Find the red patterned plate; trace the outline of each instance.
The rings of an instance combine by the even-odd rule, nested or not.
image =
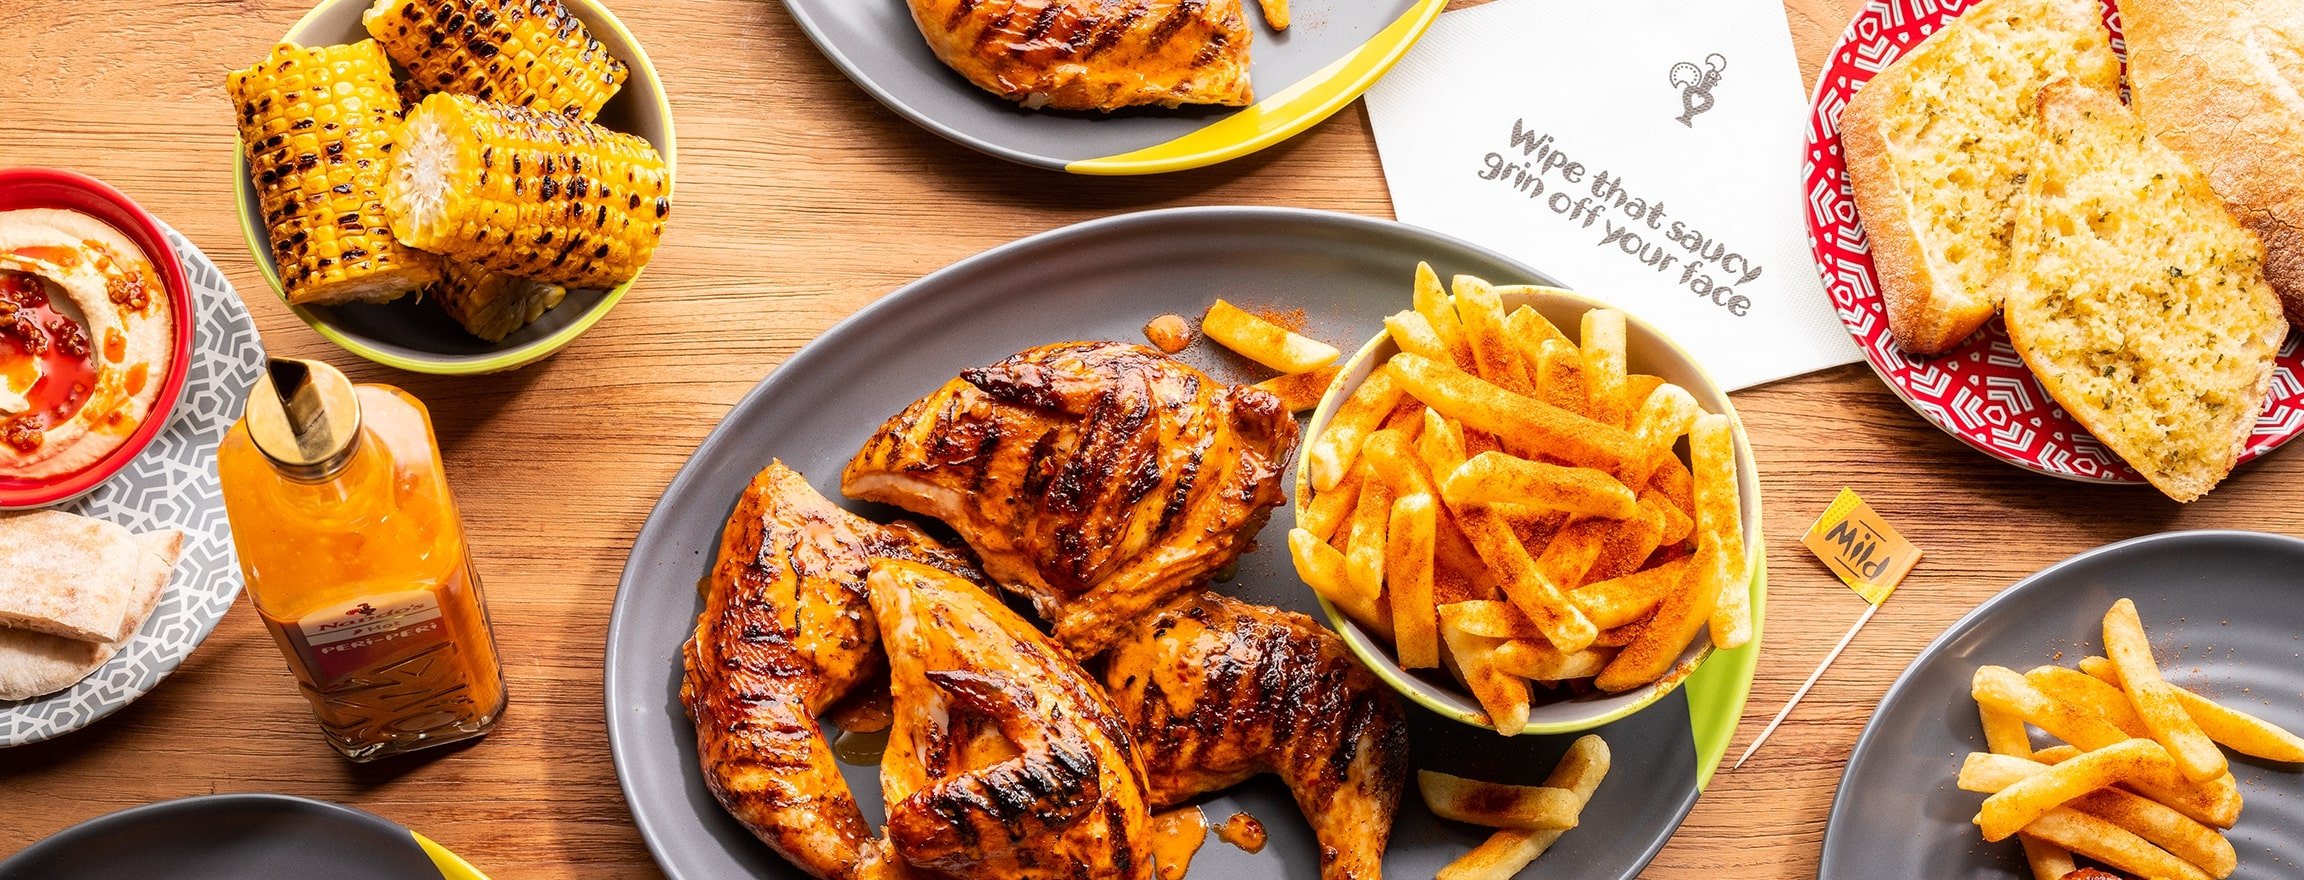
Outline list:
[[[1893,345],[1867,242],[1848,185],[1837,122],[1844,107],[1862,84],[1974,2],[1967,0],[1872,0],[1858,13],[1826,60],[1813,98],[1804,163],[1808,227],[1817,266],[1837,312],[1874,369],[1901,398],[1945,432],[1994,457],[2048,475],[2087,482],[2144,483],[2143,479],[2053,402],[2016,354],[1998,317],[1962,346],[1936,358],[1916,359]],[[2299,356],[2299,335],[2291,333],[2278,355],[2270,395],[2239,460],[2249,462],[2304,431],[2304,359]],[[2117,11],[2107,2],[2104,9],[2115,51],[2124,56]]]

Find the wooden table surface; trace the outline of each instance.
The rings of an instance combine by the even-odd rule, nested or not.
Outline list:
[[[618,791],[604,730],[600,668],[610,603],[631,540],[674,471],[733,403],[781,361],[842,316],[935,268],[1013,238],[1112,213],[1176,205],[1272,204],[1391,216],[1364,110],[1356,105],[1291,142],[1219,167],[1144,179],[1081,179],[1021,168],[956,147],[903,121],[845,81],[770,0],[654,0],[616,4],[665,77],[681,130],[680,208],[645,280],[608,319],[556,357],[511,376],[461,380],[398,373],[361,363],[304,328],[269,292],[243,246],[232,204],[233,125],[221,84],[226,71],[260,55],[304,10],[298,0],[1,2],[9,24],[0,30],[0,165],[62,165],[106,179],[182,230],[223,266],[276,354],[330,359],[360,380],[398,383],[430,403],[480,559],[515,701],[507,721],[478,748],[367,767],[344,763],[322,744],[275,648],[243,602],[162,688],[92,728],[46,744],[0,751],[0,855],[98,814],[160,799],[227,791],[279,791],[353,803],[427,832],[501,879],[658,877]],[[2277,502],[2304,486],[2304,456],[2284,455],[2246,468],[2206,500],[2182,508],[2148,491],[2089,487],[2029,475],[1973,452],[1922,421],[1862,366],[1847,366],[1737,394],[1760,464],[1771,544],[1771,598],[1759,675],[1731,756],[1741,751],[1862,608],[1796,541],[1841,486],[1853,486],[1929,554],[1907,584],[1751,764],[1720,775],[1646,877],[1812,878],[1827,812],[1846,756],[1871,709],[1918,649],[1968,609],[2027,573],[2090,546],[2172,528],[2225,527],[2304,532],[2304,511]],[[1787,0],[1790,24],[1808,78],[1859,0]]]

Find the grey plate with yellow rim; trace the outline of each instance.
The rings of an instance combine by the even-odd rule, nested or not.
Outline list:
[[[290,311],[330,341],[370,361],[414,372],[451,375],[483,374],[520,368],[559,351],[604,317],[631,288],[636,279],[613,289],[571,289],[561,304],[499,342],[491,343],[468,334],[437,306],[411,295],[390,303],[335,306],[290,306]],[[648,141],[662,156],[677,188],[676,141],[672,113],[662,83],[641,44],[607,8],[594,0],[560,0],[611,53],[630,67],[629,78],[595,120],[611,130],[634,134]],[[369,0],[324,0],[291,27],[283,39],[309,46],[353,43],[370,37],[360,22]],[[237,211],[249,249],[270,288],[280,294],[279,276],[246,162],[245,145],[236,143],[234,165]]]
[[[1250,0],[1244,3],[1251,37],[1251,75],[1257,102],[1248,107],[1138,108],[1109,113],[1028,110],[974,86],[935,57],[914,22],[906,0],[785,0],[786,9],[819,49],[858,86],[906,118],[947,139],[994,156],[1035,167],[1099,175],[1147,174],[1189,169],[1232,159],[1286,140],[1351,103],[1395,64],[1434,22],[1447,0],[1292,0],[1294,24],[1288,31],[1273,33]]]
[[[332,880],[487,880],[480,872],[430,839],[373,814],[341,805],[286,795],[249,793],[202,796],[148,804],[102,816],[63,830],[0,863],[0,880],[252,880],[256,878],[328,878]]]
[[[2102,653],[2101,626],[2104,613],[2119,597],[2133,600],[2169,681],[2292,730],[2304,730],[2304,542],[2282,535],[2229,531],[2191,531],[2146,536],[2088,551],[2039,571],[1976,608],[1924,649],[1883,698],[1850,757],[1829,815],[1819,873],[1820,880],[1921,876],[1938,880],[1998,880],[2031,876],[2015,840],[1985,844],[1972,820],[1984,795],[1959,790],[1953,783],[1965,754],[1986,749],[1971,689],[1972,673],[1983,664],[2026,670],[2042,664],[2075,665],[2083,656]],[[2304,851],[2304,768],[2233,755],[2231,763],[2245,802],[2238,824],[2227,835],[2237,850],[2241,877],[2297,876],[2296,854]]]
[[[1032,346],[1071,339],[1141,340],[1143,323],[1163,313],[1198,315],[1218,296],[1252,308],[1302,309],[1308,335],[1344,344],[1367,338],[1407,301],[1415,262],[1506,282],[1549,282],[1543,273],[1467,243],[1390,221],[1288,208],[1193,208],[1124,215],[1039,234],[962,261],[887,296],[827,332],[781,365],[730,412],[671,483],[638,537],[618,587],[606,654],[606,703],[613,758],[636,824],[665,872],[676,880],[801,877],[719,808],[699,773],[692,728],[679,703],[680,651],[701,606],[697,591],[738,493],[772,457],[782,458],[834,499],[841,465],[884,419],[959,373]],[[1687,685],[1648,710],[1600,729],[1617,760],[1585,819],[1529,872],[1560,878],[1628,878],[1637,874],[1673,833],[1717,763],[1749,685],[1751,648],[1716,655]],[[1204,800],[1212,821],[1243,811],[1266,824],[1271,844],[1255,855],[1212,840],[1197,855],[1191,877],[1313,879],[1319,872],[1316,846],[1283,787],[1267,777]],[[1539,782],[1572,736],[1502,738],[1409,706],[1416,766],[1511,782]],[[1486,837],[1485,831],[1434,818],[1411,793],[1402,805],[1385,868],[1392,877],[1427,876]],[[1222,592],[1321,617],[1313,597],[1294,575],[1284,540],[1294,517],[1279,509]],[[1181,357],[1229,382],[1257,378],[1258,368],[1200,341]],[[875,824],[883,817],[875,767],[845,766],[848,781]],[[853,505],[868,516],[887,517],[888,509]]]

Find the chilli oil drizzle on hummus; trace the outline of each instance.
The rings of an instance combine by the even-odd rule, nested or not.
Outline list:
[[[0,212],[0,478],[47,479],[85,470],[118,449],[150,414],[171,363],[175,327],[166,292],[146,254],[117,230],[89,216],[68,210],[27,209]]]

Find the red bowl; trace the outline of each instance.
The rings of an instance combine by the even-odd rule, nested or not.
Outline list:
[[[98,219],[124,234],[150,258],[167,292],[175,328],[172,359],[150,413],[120,448],[85,469],[61,476],[35,480],[0,476],[0,510],[44,507],[68,501],[93,490],[136,458],[168,423],[182,392],[193,350],[195,318],[190,289],[182,266],[156,219],[124,194],[93,178],[70,171],[39,168],[0,168],[0,211],[35,208],[70,209]]]

